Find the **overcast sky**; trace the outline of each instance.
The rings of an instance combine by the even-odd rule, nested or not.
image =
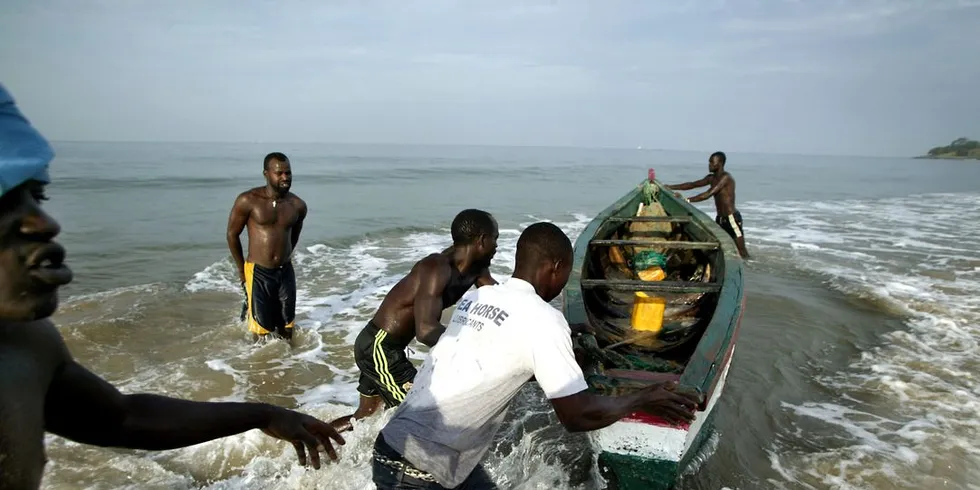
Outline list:
[[[878,155],[914,155],[960,136],[980,137],[980,0],[706,0],[484,1],[394,0],[390,1],[84,0],[3,0],[0,4],[0,81],[11,91],[28,117],[52,140],[327,142],[540,145]]]

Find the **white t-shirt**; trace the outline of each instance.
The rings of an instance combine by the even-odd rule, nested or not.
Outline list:
[[[536,294],[532,285],[522,279],[510,278],[506,283],[484,287],[469,292],[461,298],[449,324],[417,375],[409,392],[381,433],[385,442],[418,468],[432,474],[443,487],[452,488],[462,483],[483,458],[503,420],[510,402],[522,386],[533,376],[549,399],[565,397],[588,389],[583,374],[574,357],[568,324],[563,315]]]

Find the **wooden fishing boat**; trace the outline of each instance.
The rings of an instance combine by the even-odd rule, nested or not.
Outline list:
[[[563,295],[562,307],[570,324],[587,323],[596,332],[575,337],[575,349],[585,358],[585,375],[593,392],[622,395],[659,381],[674,380],[705,395],[691,424],[675,424],[645,412],[633,413],[603,429],[590,433],[602,477],[613,490],[670,488],[695,459],[712,432],[712,419],[729,371],[744,305],[743,263],[731,238],[714,220],[657,182],[651,169],[649,178],[596,216],[575,242],[574,269]],[[639,330],[631,318],[637,291],[662,300],[663,318],[660,331]],[[643,280],[635,267],[642,254],[652,251],[662,259],[663,280]]]

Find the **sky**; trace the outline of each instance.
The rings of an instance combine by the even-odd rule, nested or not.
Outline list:
[[[461,144],[647,148],[710,151],[899,156],[917,155],[961,136],[980,137],[980,0],[550,0],[235,1],[229,0],[4,0],[0,5],[0,79],[32,122],[51,140],[278,142]]]

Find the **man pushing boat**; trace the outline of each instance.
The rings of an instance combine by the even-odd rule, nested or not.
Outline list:
[[[262,168],[267,185],[246,190],[237,197],[230,213],[227,228],[227,243],[238,272],[246,303],[245,312],[248,328],[254,339],[270,334],[291,340],[294,325],[296,294],[296,280],[290,257],[298,241],[308,209],[306,203],[290,191],[292,179],[290,162],[284,154],[276,152],[266,155]],[[248,255],[244,258],[240,236],[246,227],[248,231]]]
[[[712,154],[709,158],[709,174],[700,180],[665,186],[672,190],[688,190],[706,186],[711,186],[708,190],[688,199],[689,202],[701,202],[713,196],[716,208],[716,223],[734,239],[740,255],[744,259],[750,258],[745,245],[741,214],[737,209],[735,203],[735,192],[736,184],[734,178],[725,169],[726,157],[725,153],[719,151]]]
[[[496,284],[489,271],[490,263],[496,252],[499,235],[498,225],[490,213],[476,209],[466,209],[457,214],[450,227],[453,245],[439,253],[431,254],[415,264],[409,273],[389,291],[374,316],[361,331],[355,341],[354,350],[355,362],[360,371],[358,390],[360,397],[359,406],[353,415],[338,418],[332,423],[340,432],[352,428],[352,420],[368,417],[378,410],[383,402],[388,407],[396,406],[403,401],[415,378],[417,370],[407,357],[405,350],[413,338],[430,347],[435,345],[445,330],[440,320],[443,310],[453,305],[474,285],[478,287]]]
[[[316,468],[320,467],[319,451],[325,451],[333,459],[337,458],[330,442],[345,443],[331,426],[307,415],[263,403],[198,402],[142,393],[126,395],[75,361],[50,317],[58,307],[58,289],[72,281],[72,271],[64,264],[65,250],[55,242],[61,226],[41,208],[49,178],[48,166],[54,155],[47,141],[23,117],[4,87],[0,84],[0,372],[0,484],[1,489],[39,489],[46,460],[44,445],[46,431],[80,443],[108,447],[159,450],[188,446],[255,429],[292,443],[303,466],[309,457]]]
[[[525,228],[518,241],[514,274],[504,283],[471,291],[461,298],[442,340],[430,351],[413,388],[376,438],[372,465],[373,481],[380,490],[397,489],[496,488],[481,463],[506,415],[509,404],[523,385],[534,378],[550,401],[560,423],[571,431],[589,431],[607,427],[630,413],[643,410],[673,422],[690,422],[701,396],[670,383],[654,385],[624,396],[610,397],[588,393],[588,385],[574,356],[569,325],[562,314],[548,303],[563,290],[572,269],[572,246],[567,236],[554,224],[541,222]]]

